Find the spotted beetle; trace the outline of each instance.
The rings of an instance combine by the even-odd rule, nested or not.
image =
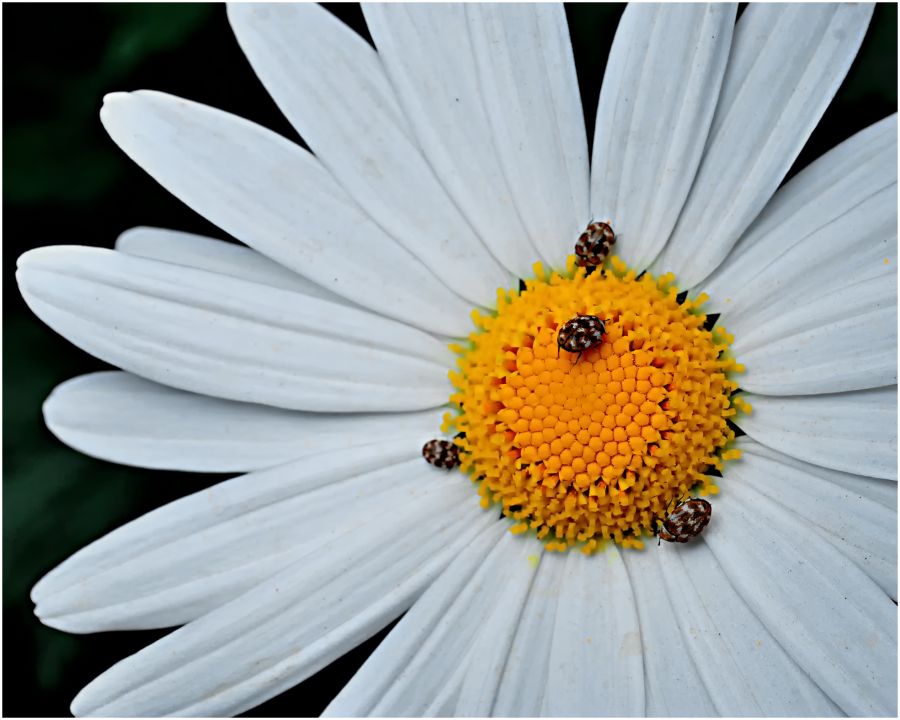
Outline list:
[[[442,439],[433,439],[425,443],[422,449],[423,456],[428,463],[438,468],[451,469],[459,464],[460,460],[459,455],[459,449],[453,442]]]
[[[685,543],[701,534],[711,519],[712,508],[709,502],[700,498],[691,498],[679,502],[663,521],[657,521],[657,526],[654,531],[660,541]]]
[[[604,322],[600,317],[593,315],[579,315],[566,322],[560,329],[557,337],[558,349],[562,349],[572,353],[578,353],[577,363],[583,353],[601,343],[606,331]]]
[[[590,269],[602,266],[605,261],[616,238],[611,226],[605,222],[591,222],[575,243],[576,265]]]

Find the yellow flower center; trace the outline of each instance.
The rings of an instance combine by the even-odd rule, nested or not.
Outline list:
[[[735,437],[726,419],[749,406],[730,394],[738,387],[727,375],[744,370],[727,352],[733,338],[722,328],[705,330],[706,316],[697,309],[707,298],[679,302],[671,274],[656,279],[646,272],[639,277],[615,257],[608,272],[588,274],[569,257],[566,275],[545,272],[539,262],[522,292],[499,291],[496,314],[472,313],[477,330],[470,335],[470,348],[452,344],[460,371],[449,374],[456,391],[450,398],[459,413],[446,415],[444,430],[458,433],[461,466],[477,484],[484,507],[498,501],[516,533],[534,530],[550,550],[563,550],[576,545],[591,553],[611,539],[623,546],[643,547],[640,536],[651,533],[673,503],[693,490],[699,494],[718,493],[714,478],[705,474],[740,453],[724,448]],[[606,324],[603,340],[579,355],[558,348],[558,331],[578,315],[594,315]]]

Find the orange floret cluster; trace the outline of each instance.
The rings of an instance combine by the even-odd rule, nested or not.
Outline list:
[[[739,453],[723,449],[734,437],[725,419],[737,412],[728,396],[738,387],[727,375],[743,370],[727,352],[732,337],[721,328],[705,330],[705,316],[698,309],[705,296],[678,304],[671,274],[655,279],[647,272],[639,278],[615,257],[610,272],[587,275],[570,257],[567,276],[545,273],[539,263],[522,293],[500,291],[495,315],[472,314],[478,330],[470,335],[470,347],[451,346],[458,354],[459,371],[449,373],[456,390],[450,401],[460,412],[447,416],[444,430],[458,432],[462,468],[478,483],[483,505],[500,502],[503,513],[514,520],[513,533],[533,530],[554,551],[577,545],[589,553],[611,539],[623,546],[642,547],[641,536],[650,533],[671,502],[698,485],[700,495],[719,491],[705,472]],[[578,356],[558,349],[557,330],[576,315],[596,315],[605,322],[606,334],[601,344]]]

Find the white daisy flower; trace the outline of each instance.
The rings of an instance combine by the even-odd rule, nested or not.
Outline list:
[[[88,374],[57,387],[45,405],[46,424],[62,441],[92,456],[143,467],[245,474],[165,506],[99,539],[48,574],[32,591],[45,624],[74,633],[183,626],[103,673],[74,699],[75,714],[196,716],[238,714],[297,684],[395,620],[404,616],[326,711],[331,715],[897,715],[896,553],[897,127],[894,115],[853,136],[778,188],[858,52],[873,8],[862,5],[750,5],[736,23],[734,5],[636,5],[626,9],[602,81],[591,162],[564,9],[547,5],[369,5],[363,9],[378,52],[320,7],[252,4],[229,8],[230,23],[258,76],[312,151],[222,111],[153,91],[107,96],[100,118],[116,143],[169,191],[246,246],[144,227],[121,236],[116,249],[44,247],[20,258],[18,284],[32,311],[72,343],[125,371]],[[707,497],[693,506],[709,526],[678,524],[669,514],[688,493]],[[469,474],[430,467],[421,456],[424,442],[447,439],[441,453]]]

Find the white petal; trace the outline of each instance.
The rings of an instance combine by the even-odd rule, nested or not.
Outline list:
[[[776,398],[747,393],[744,397],[753,407],[752,413],[740,416],[737,422],[750,437],[767,446],[804,461],[831,469],[893,480],[897,480],[897,387],[891,386],[870,390],[835,394]]]
[[[655,649],[672,662],[680,662],[684,653],[694,662],[719,716],[839,716],[840,712],[773,637],[772,629],[759,619],[728,580],[725,568],[701,541],[685,546],[669,546],[650,549],[665,581],[656,591],[666,595],[674,611],[677,634],[669,639],[669,644]],[[713,520],[706,533],[716,526],[725,525],[716,505]],[[733,528],[716,528],[724,534]]]
[[[540,717],[549,673],[550,652],[553,639],[556,611],[565,569],[565,556],[544,552],[534,579],[511,646],[491,715],[495,717]]]
[[[815,472],[817,476],[833,484],[848,490],[853,494],[867,498],[891,510],[896,514],[898,505],[898,486],[896,481],[851,474],[815,465]],[[809,468],[809,464],[788,455],[778,452],[767,446],[759,444],[749,437],[745,436],[736,440],[736,447],[741,448],[752,446],[754,454],[777,461],[778,463],[792,467],[801,471],[805,471]]]
[[[38,603],[80,585],[92,577],[124,565],[135,558],[209,529],[321,489],[409,459],[413,450],[401,442],[358,448],[344,448],[314,455],[297,462],[236,477],[172,502],[122,526],[76,553],[43,577],[32,590],[32,600]],[[118,591],[127,593],[127,587]]]
[[[741,460],[727,466],[728,487],[733,481],[747,485],[778,503],[788,512],[808,521],[816,532],[826,541],[832,544],[872,578],[890,596],[896,600],[897,586],[897,512],[831,482],[820,474],[820,468],[807,464],[802,467],[783,464],[767,456],[761,445],[745,439],[739,445],[743,452]]]
[[[121,372],[100,372],[75,378],[57,386],[42,406],[46,425],[61,441],[83,453],[114,462],[141,467],[201,472],[237,472],[269,467],[323,451],[382,442],[404,436],[413,448],[434,436],[441,423],[442,409],[415,413],[367,414],[333,414],[303,413],[247,403],[239,403],[176,390]]]
[[[110,363],[157,382],[203,394],[294,409],[326,411],[408,410],[439,406],[447,401],[449,352],[439,341],[422,332],[367,312],[256,283],[97,248],[56,246],[33,250],[20,257],[17,276],[22,294],[31,309],[48,325],[81,348]]]
[[[895,114],[859,132],[818,159],[780,188],[757,219],[752,223],[723,264],[693,292],[705,291],[710,297],[703,309],[709,313],[722,313],[722,322],[739,334],[759,323],[761,317],[768,319],[801,298],[821,297],[840,287],[896,270],[897,180],[897,118]]]
[[[742,234],[772,196],[836,92],[858,50],[872,13],[872,5],[802,4],[751,4],[736,25],[731,53],[704,154],[694,182],[673,234],[654,265],[660,272],[673,271],[682,287],[692,287],[716,269]]]
[[[376,716],[431,716],[450,709],[450,715],[472,714],[483,715],[489,712],[493,694],[520,610],[537,566],[527,556],[541,551],[537,543],[524,542],[507,531],[488,553],[482,548],[483,562],[458,593],[447,594],[446,587],[440,591],[453,602],[440,616],[434,616],[433,599],[401,631],[401,635],[383,659],[372,656],[368,662],[381,662],[388,657],[395,662],[403,655],[409,658],[400,668],[395,663],[393,676],[369,714]],[[421,641],[409,657],[409,640],[417,636]],[[480,667],[490,676],[480,678],[471,674]],[[422,638],[422,625],[429,622],[430,632]],[[463,689],[464,685],[472,695],[467,698]]]
[[[150,227],[136,227],[122,233],[116,240],[115,249],[126,254],[188,266],[297,292],[333,302],[350,304],[346,299],[329,291],[304,277],[271,260],[253,249],[240,245],[189,233]]]
[[[629,4],[621,18],[608,60],[599,101],[593,149],[591,187],[591,207],[593,218],[610,222],[618,237],[614,252],[639,271],[651,263],[662,248],[675,225],[699,165],[727,63],[737,5],[655,4]]]
[[[453,714],[458,717],[483,717],[491,715],[506,666],[509,653],[523,616],[525,603],[530,598],[537,568],[546,554],[540,541],[529,537],[513,537],[503,562],[511,570],[506,579],[498,576],[492,580],[501,584],[502,591],[482,621],[482,630],[476,637],[476,641],[471,649],[459,695]]]
[[[861,570],[804,522],[744,483],[734,483],[716,499],[717,517],[703,535],[734,587],[780,645],[844,713],[853,716],[897,716],[897,611],[891,599]]]
[[[187,205],[242,242],[323,287],[358,304],[424,328],[452,335],[469,333],[469,304],[455,294],[409,250],[402,248],[366,215],[316,159],[297,145],[257,125],[230,114],[166,94],[144,91],[106,95],[100,118],[113,140],[144,170]]]
[[[838,289],[831,289],[823,298],[798,300],[792,307],[773,308],[773,315],[736,331],[733,325],[727,328],[736,338],[730,349],[747,369],[740,377],[740,386],[747,391],[771,395],[800,395],[859,390],[897,383],[897,276],[894,272]]]
[[[323,716],[354,717],[369,715],[393,682],[397,680],[449,610],[501,538],[508,534],[508,524],[501,519],[485,529],[467,546],[461,550],[441,575],[426,591],[382,642],[323,712]]]
[[[554,631],[549,660],[549,671],[543,703],[542,716],[644,716],[645,706],[641,635],[632,589],[620,552],[610,545],[601,556],[587,556],[579,552],[568,552],[556,610]]]
[[[626,569],[633,586],[642,642],[646,700],[646,717],[710,717],[718,714],[710,693],[716,694],[717,686],[711,684],[709,692],[690,651],[686,653],[683,648],[682,628],[673,608],[674,597],[665,591],[665,584],[657,547],[648,547],[644,552],[623,552]]]
[[[322,8],[312,4],[235,4],[229,5],[228,16],[240,46],[279,107],[328,170],[375,222],[462,296],[476,304],[493,304],[496,288],[510,285],[510,277],[484,246],[442,186],[442,178],[436,174],[420,150],[385,75],[379,57],[365,41]]]
[[[589,220],[589,178],[587,142],[581,100],[565,13],[562,4],[466,4],[470,35],[475,52],[484,105],[493,129],[494,141],[517,209],[536,248],[550,264],[559,267]]]
[[[225,604],[302,557],[309,557],[356,527],[363,527],[374,518],[389,517],[438,476],[406,443],[394,442],[375,449],[350,449],[248,476],[245,483],[255,481],[269,488],[277,481],[284,496],[276,502],[260,506],[258,494],[251,503],[221,505],[210,501],[235,490],[203,491],[180,501],[180,506],[160,509],[99,540],[70,559],[36,588],[37,614],[44,623],[60,630],[83,633],[111,630],[167,627],[186,623]],[[191,512],[194,526],[162,542],[156,538],[156,528],[166,521],[167,510],[173,510],[179,518]],[[474,498],[469,505],[470,512],[476,508]],[[107,558],[101,569],[96,560]]]
[[[72,704],[74,714],[159,716],[165,714],[184,716],[214,716],[238,714],[297,684],[378,631],[404,611],[491,517],[460,501],[472,493],[456,476],[424,487],[417,498],[411,498],[393,512],[359,526],[231,602],[176,631],[113,667],[84,689]]]
[[[467,9],[461,5],[433,4],[364,4],[363,12],[388,76],[425,156],[453,199],[492,252],[511,272],[522,278],[531,276],[536,255],[501,167],[482,97],[481,83],[467,24]]]

